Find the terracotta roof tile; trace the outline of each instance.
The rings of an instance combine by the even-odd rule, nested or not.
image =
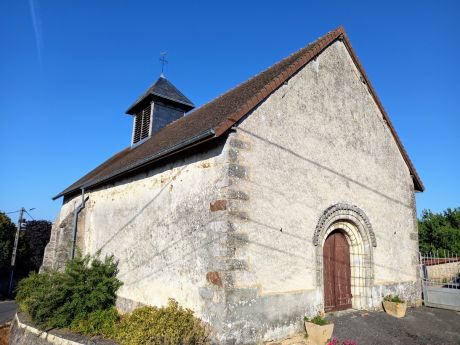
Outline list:
[[[342,27],[341,26],[262,72],[211,101],[192,111],[182,118],[168,125],[140,145],[126,148],[77,181],[53,198],[54,199],[74,192],[83,187],[88,188],[116,178],[128,172],[145,165],[150,164],[166,155],[171,155],[184,145],[195,145],[202,141],[210,140],[223,134],[280,86],[289,78],[314,58],[337,39],[343,36],[343,40],[352,57],[355,64],[362,74],[372,95],[386,120],[413,178],[416,191],[423,191],[424,187],[397,134],[392,124],[365,73]]]

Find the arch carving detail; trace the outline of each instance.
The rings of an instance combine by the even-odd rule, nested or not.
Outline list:
[[[376,238],[371,224],[366,214],[357,206],[344,203],[339,203],[329,207],[329,208],[324,211],[319,220],[316,227],[313,238],[313,244],[316,246],[321,245],[328,228],[335,222],[342,220],[347,220],[355,224],[360,230],[363,240],[368,240],[373,247],[377,246]]]

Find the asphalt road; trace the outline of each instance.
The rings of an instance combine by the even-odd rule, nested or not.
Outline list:
[[[432,308],[422,307],[420,308],[410,308],[404,318],[400,319],[395,318],[383,312],[355,312],[338,316],[334,316],[330,318],[334,324],[334,329],[333,336],[342,341],[348,339],[355,340],[360,345],[446,345],[460,345],[460,313],[454,311]]]
[[[0,326],[4,323],[12,320],[17,310],[17,304],[13,301],[0,301]]]

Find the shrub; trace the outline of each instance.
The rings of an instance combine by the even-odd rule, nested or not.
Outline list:
[[[390,295],[392,294],[388,295],[384,297],[384,301],[386,301],[398,303],[404,303],[405,301],[401,299],[398,295]]]
[[[112,256],[107,257],[102,262],[98,256],[92,258],[87,256],[68,263],[64,272],[50,271],[39,274],[33,273],[20,282],[16,298],[22,311],[26,312],[37,326],[44,328],[68,328],[74,331],[90,336],[99,335],[117,340],[123,345],[167,345],[171,344],[184,345],[204,345],[209,343],[209,329],[202,321],[195,317],[192,310],[180,307],[176,301],[170,299],[166,307],[142,307],[120,318],[119,314],[115,308],[116,292],[122,283],[116,278],[118,272],[117,265]]]
[[[114,306],[116,298],[116,292],[122,283],[116,278],[118,271],[117,264],[112,256],[108,256],[102,262],[97,255],[94,257],[86,256],[82,258],[78,258],[68,263],[64,273],[53,271],[37,274],[33,273],[27,278],[22,280],[18,287],[16,299],[19,303],[20,309],[28,314],[34,323],[41,327],[56,328],[70,327],[75,320],[86,320],[91,313],[108,309]]]
[[[116,339],[123,345],[142,345],[146,344],[153,345],[170,345],[174,344],[187,345],[200,345],[209,343],[209,329],[202,321],[194,317],[192,310],[180,307],[176,301],[170,299],[166,307],[142,307],[123,317],[118,327]]]
[[[28,314],[35,323],[40,326],[55,327],[50,324],[56,324],[58,320],[50,320],[53,316],[59,303],[64,303],[67,295],[65,291],[60,288],[64,283],[65,277],[62,273],[54,272],[43,274],[31,273],[28,278],[23,279],[19,284],[17,292],[16,299],[18,301],[20,309]],[[66,324],[65,319],[60,324]]]
[[[74,320],[70,327],[72,330],[82,334],[92,336],[97,335],[101,335],[108,338],[115,338],[116,334],[116,327],[120,317],[116,308],[113,307],[108,309],[95,311],[89,314],[83,319]]]

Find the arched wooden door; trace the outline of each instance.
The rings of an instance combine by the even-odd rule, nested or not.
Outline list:
[[[326,312],[348,309],[352,307],[351,280],[350,255],[349,245],[345,236],[341,231],[333,231],[327,238],[324,244],[323,251],[323,257],[324,297],[324,308]]]

